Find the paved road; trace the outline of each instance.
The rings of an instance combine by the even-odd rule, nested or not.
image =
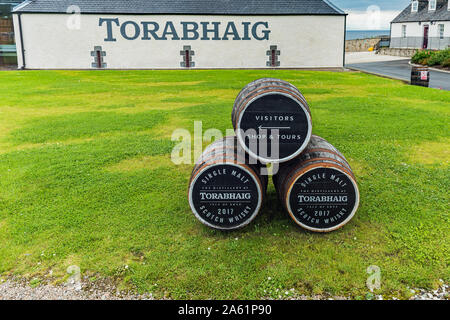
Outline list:
[[[409,81],[411,76],[411,67],[408,63],[409,59],[404,60],[390,61],[384,61],[363,63],[347,64],[346,67],[363,71],[374,73],[404,80]],[[430,87],[437,88],[450,91],[450,73],[436,71],[430,70]]]

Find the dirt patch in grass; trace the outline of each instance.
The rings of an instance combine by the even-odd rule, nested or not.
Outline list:
[[[32,120],[25,126],[12,132],[11,134],[14,140],[18,143],[22,143],[26,142],[37,143],[66,140],[72,138],[79,138],[108,132],[129,131],[141,131],[149,129],[164,121],[166,116],[165,112],[149,111],[145,112],[129,114],[127,113],[105,112],[92,112],[72,114],[50,117],[45,117]]]
[[[361,160],[357,160],[350,158],[347,159],[352,169],[354,174],[358,177],[359,176],[367,176],[372,170],[372,169],[367,162]]]
[[[417,163],[427,165],[435,165],[448,166],[450,161],[450,139],[445,139],[435,142],[429,141],[422,143],[413,148],[411,153],[410,158],[413,163]]]

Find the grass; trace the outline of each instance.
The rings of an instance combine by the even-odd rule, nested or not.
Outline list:
[[[436,288],[440,279],[450,282],[449,154],[450,140],[449,134],[450,92],[409,86],[400,82],[358,73],[346,73],[267,70],[263,71],[38,71],[0,72],[0,257],[0,274],[28,277],[35,286],[48,277],[63,279],[69,265],[79,265],[84,273],[118,278],[120,286],[151,292],[157,297],[213,299],[278,297],[296,294],[330,294],[358,298],[366,296],[367,266],[378,265],[382,273],[380,294],[408,299],[412,287]],[[170,139],[173,129],[185,128],[193,132],[193,121],[203,121],[203,129],[216,128],[223,132],[231,127],[230,115],[235,96],[244,85],[265,75],[281,78],[298,86],[311,105],[315,132],[335,144],[349,159],[359,183],[362,202],[355,218],[343,229],[327,235],[313,234],[299,229],[282,210],[271,185],[264,209],[253,224],[241,231],[225,233],[207,229],[196,220],[190,211],[186,195],[191,166],[175,166],[169,159],[174,143]]]

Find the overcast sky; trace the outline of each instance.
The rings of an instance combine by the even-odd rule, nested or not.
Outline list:
[[[407,7],[411,0],[329,0],[334,4],[349,14],[347,21],[347,29],[352,30],[386,30],[390,29],[390,23],[401,11]]]

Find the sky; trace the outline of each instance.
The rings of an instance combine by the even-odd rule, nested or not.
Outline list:
[[[329,0],[335,5],[349,14],[347,18],[347,30],[390,30],[390,23],[401,11],[407,7],[411,0]]]

